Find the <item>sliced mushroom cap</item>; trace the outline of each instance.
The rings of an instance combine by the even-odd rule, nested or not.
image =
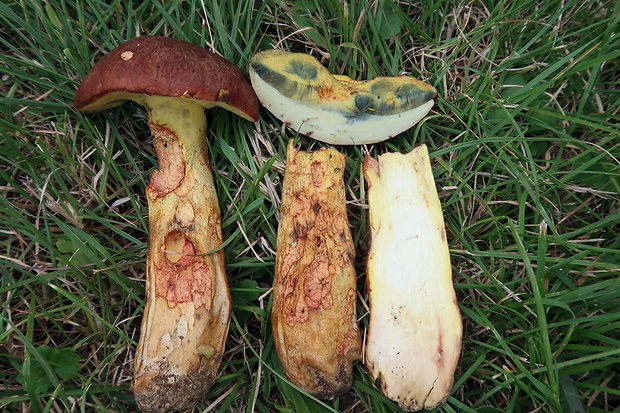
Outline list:
[[[292,53],[281,50],[267,50],[255,54],[250,61],[249,68],[250,80],[261,103],[288,126],[303,134],[327,143],[344,145],[376,143],[390,138],[408,129],[423,118],[432,108],[437,92],[432,86],[409,76],[379,77],[369,81],[355,81],[346,76],[333,75],[312,56],[300,53]]]
[[[75,107],[82,112],[90,112],[102,110],[119,105],[128,100],[132,100],[148,107],[148,97],[153,96],[180,98],[194,101],[205,108],[222,107],[246,119],[253,121],[258,118],[258,101],[244,73],[228,60],[197,45],[177,39],[159,36],[142,36],[125,42],[102,57],[85,78],[76,93],[74,100]]]

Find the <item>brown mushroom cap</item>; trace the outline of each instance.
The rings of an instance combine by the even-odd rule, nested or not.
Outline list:
[[[182,40],[158,36],[143,36],[132,39],[117,47],[101,58],[85,78],[75,94],[74,107],[83,112],[90,112],[110,108],[121,104],[128,99],[143,103],[148,96],[176,97],[193,100],[206,108],[217,106],[223,107],[252,122],[258,118],[258,100],[245,74],[230,61],[199,46]]]

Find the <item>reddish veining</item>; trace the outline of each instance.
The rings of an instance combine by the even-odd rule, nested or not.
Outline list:
[[[151,122],[149,126],[153,135],[153,144],[156,151],[159,163],[159,169],[152,174],[148,186],[149,192],[154,198],[162,197],[180,187],[184,180],[186,166],[184,156],[183,149],[176,135],[172,131],[165,127]]]
[[[323,162],[316,160],[310,164],[310,171],[305,170],[294,162],[287,166],[290,174],[297,175],[300,181],[311,182],[313,185],[303,185],[289,195],[288,214],[292,223],[290,241],[282,253],[280,265],[282,273],[283,304],[286,323],[290,326],[307,321],[311,310],[329,308],[333,305],[332,288],[332,281],[340,269],[352,263],[352,252],[348,251],[347,244],[342,238],[346,224],[346,217],[338,207],[331,204],[333,197],[329,195],[334,189],[329,181],[331,177],[326,173],[327,167]]]
[[[171,308],[181,303],[192,302],[196,308],[204,305],[209,309],[211,305],[213,292],[212,287],[212,276],[211,271],[204,261],[203,257],[194,255],[199,253],[190,240],[183,234],[174,231],[167,236],[165,247],[167,251],[161,265],[156,270],[156,295],[166,299]],[[180,251],[174,252],[174,247],[181,246]]]
[[[342,340],[338,340],[336,352],[341,355],[348,354],[351,350],[352,342],[355,342],[359,334],[357,330],[351,327],[343,336]]]
[[[314,256],[314,260],[304,269],[303,274],[304,283],[303,288],[303,298],[306,306],[309,310],[318,308],[321,306],[327,308],[332,305],[331,286],[331,279],[335,270],[332,265],[332,271],[330,271],[329,260],[326,249],[325,242],[321,241]]]
[[[311,165],[312,180],[315,187],[320,189],[323,185],[323,180],[325,176],[325,168],[322,162],[315,161]]]

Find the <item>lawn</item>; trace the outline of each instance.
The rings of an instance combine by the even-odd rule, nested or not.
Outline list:
[[[409,74],[433,85],[439,92],[434,108],[421,123],[391,140],[363,147],[338,146],[347,157],[345,176],[349,219],[357,252],[359,324],[364,334],[369,321],[364,267],[370,242],[366,190],[361,165],[365,153],[406,152],[424,142],[429,148],[447,228],[455,286],[464,324],[463,348],[451,396],[438,412],[620,412],[620,3],[612,1],[438,0],[433,2],[312,0],[284,1],[191,0],[165,1],[30,0],[0,2],[0,409],[4,412],[132,412],[137,408],[131,390],[133,363],[144,305],[144,277],[149,218],[145,190],[151,173],[158,168],[143,109],[133,103],[88,116],[73,109],[74,91],[95,62],[120,43],[140,35],[154,34],[180,38],[217,52],[246,71],[250,56],[269,47],[312,54],[333,72],[361,80],[383,75]],[[220,376],[196,412],[402,412],[399,406],[382,395],[361,361],[355,364],[353,387],[347,395],[322,401],[300,392],[286,380],[274,349],[269,318],[281,187],[288,139],[294,137],[305,151],[324,145],[288,129],[265,109],[255,124],[218,109],[207,112],[209,152],[221,209],[227,274],[233,300],[233,316]]]

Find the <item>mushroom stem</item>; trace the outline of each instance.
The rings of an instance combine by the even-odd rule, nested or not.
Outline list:
[[[204,108],[189,100],[158,97],[150,97],[143,103],[149,114],[149,123],[160,166],[153,174],[147,188],[150,233],[146,269],[146,287],[147,299],[135,364],[134,394],[142,411],[170,411],[193,405],[203,398],[215,379],[223,354],[231,313],[231,302],[225,272],[223,250],[214,251],[222,245],[221,222],[218,199],[207,154],[206,133],[207,125]]]
[[[441,206],[436,189],[427,148],[422,145],[405,155],[398,153],[385,153],[376,160],[367,155],[363,165],[364,174],[368,182],[368,195],[372,241],[367,264],[368,289],[370,301],[370,317],[365,358],[371,376],[377,380],[384,394],[399,403],[402,408],[409,410],[432,409],[446,400],[450,393],[461,349],[462,321],[453,285],[449,251]]]
[[[293,383],[314,396],[331,399],[348,391],[352,382],[352,366],[354,361],[360,358],[361,338],[356,319],[356,275],[354,267],[355,251],[347,219],[346,200],[343,177],[346,157],[332,147],[313,152],[298,151],[291,142],[288,148],[287,160],[282,192],[281,216],[278,229],[276,263],[274,281],[274,299],[271,317],[275,346],[286,374]]]

